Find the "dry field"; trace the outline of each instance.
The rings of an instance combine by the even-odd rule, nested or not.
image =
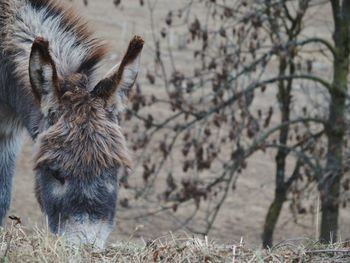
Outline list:
[[[0,254],[1,262],[26,262],[30,263],[43,262],[70,262],[79,263],[89,262],[93,263],[112,262],[166,262],[171,263],[184,262],[227,263],[260,262],[279,263],[283,262],[287,263],[298,262],[329,263],[344,263],[349,262],[350,258],[349,252],[349,244],[345,242],[327,246],[305,239],[279,243],[276,247],[270,250],[253,249],[241,242],[235,242],[228,245],[224,245],[206,238],[191,237],[185,234],[179,235],[171,235],[163,236],[147,242],[137,243],[126,241],[119,242],[112,245],[103,251],[94,251],[87,247],[82,247],[74,248],[67,246],[64,239],[51,236],[44,230],[35,230],[30,235],[23,227],[14,226],[5,231],[0,231]]]
[[[249,160],[249,168],[239,178],[236,191],[231,194],[221,211],[215,226],[209,236],[211,240],[217,240],[223,243],[233,244],[243,238],[245,242],[254,246],[260,246],[260,236],[266,211],[272,199],[274,182],[274,152],[257,153]],[[146,44],[142,60],[143,71],[140,76],[140,82],[145,93],[153,91],[158,87],[149,87],[145,77],[146,71],[152,64],[152,43],[150,22],[147,8],[139,6],[139,0],[124,0],[121,7],[116,8],[111,0],[90,0],[87,8],[82,5],[80,0],[74,0],[81,14],[91,21],[98,34],[112,43],[114,52],[108,60],[109,66],[117,62],[126,46],[129,38],[135,33],[144,36]],[[45,220],[35,199],[33,188],[33,181],[31,144],[30,140],[26,137],[21,155],[18,162],[13,192],[13,200],[10,214],[20,217],[24,226],[29,229],[35,226],[45,226]],[[111,241],[129,240],[129,236],[139,241],[141,236],[146,241],[164,235],[175,227],[166,217],[153,217],[148,219],[134,220],[124,220],[128,212],[120,211],[118,215],[118,225],[111,237]],[[308,215],[299,216],[297,225],[293,220],[286,205],[277,227],[275,236],[277,242],[288,239],[309,237],[313,238],[317,236],[316,217]],[[341,210],[340,225],[340,237],[344,240],[350,237],[350,210],[345,208]],[[184,1],[163,0],[159,2],[155,21],[163,22],[169,7],[175,8]],[[191,55],[181,54],[184,66],[190,64]],[[142,180],[141,174],[137,169],[132,177]],[[325,26],[322,33],[328,34],[330,29]],[[317,199],[314,199],[314,206],[317,206]],[[124,191],[119,198],[123,198]],[[330,15],[326,13],[323,17]],[[259,104],[265,101],[258,101]]]

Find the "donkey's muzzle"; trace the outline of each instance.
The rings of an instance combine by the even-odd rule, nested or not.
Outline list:
[[[65,228],[61,233],[66,239],[69,244],[80,246],[81,245],[89,245],[96,249],[103,249],[105,245],[107,239],[113,228],[113,225],[107,222],[103,221],[95,220],[97,221],[77,222],[69,222],[69,220],[65,226]]]

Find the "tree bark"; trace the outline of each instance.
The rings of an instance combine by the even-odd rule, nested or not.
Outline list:
[[[273,244],[273,235],[278,219],[284,203],[286,199],[286,192],[281,192],[277,193],[276,191],[274,200],[269,207],[267,215],[265,219],[264,229],[262,237],[263,247],[266,248],[271,248]]]
[[[264,248],[271,247],[273,243],[273,234],[280,214],[284,203],[286,199],[287,191],[285,183],[285,168],[286,158],[288,154],[287,150],[284,148],[279,148],[275,157],[276,163],[275,186],[275,195],[274,199],[269,208],[265,220],[264,228],[262,238]],[[278,100],[281,106],[281,123],[289,122],[290,116],[290,109],[292,80],[288,80],[286,84],[285,81],[280,81],[278,85],[279,92],[278,93]],[[294,73],[294,66],[292,62],[288,64],[285,58],[281,58],[279,64],[279,75],[284,76],[289,65],[290,69],[290,74],[293,75]],[[289,125],[280,128],[279,141],[279,145],[287,145],[289,130]]]
[[[334,35],[335,52],[334,57],[333,87],[330,91],[329,117],[326,129],[326,135],[328,140],[326,166],[325,173],[322,177],[319,183],[322,213],[321,219],[320,240],[327,243],[338,240],[337,239],[339,208],[340,184],[343,174],[343,151],[345,128],[345,107],[347,87],[347,78],[349,71],[349,27],[348,18],[350,10],[346,0],[340,5],[340,1],[331,0],[335,28]]]

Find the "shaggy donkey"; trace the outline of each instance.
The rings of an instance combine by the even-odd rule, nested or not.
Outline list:
[[[117,188],[117,177],[131,167],[123,135],[118,122],[118,115],[122,109],[137,76],[143,41],[139,36],[133,38],[121,63],[115,67],[102,80],[98,81],[96,69],[107,52],[105,44],[92,36],[85,23],[72,12],[57,4],[55,0],[0,0],[0,221],[2,225],[10,205],[12,177],[14,170],[16,155],[19,149],[22,129],[27,130],[35,143],[36,195],[44,213],[47,215],[50,228],[54,233],[64,234],[73,242],[80,242],[102,247],[113,227],[116,208]]]

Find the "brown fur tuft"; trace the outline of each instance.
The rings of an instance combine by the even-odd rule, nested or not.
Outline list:
[[[71,172],[73,176],[91,177],[100,175],[104,169],[115,167],[122,167],[130,169],[131,163],[126,145],[125,139],[118,124],[108,118],[104,109],[104,100],[91,98],[89,93],[84,90],[79,89],[66,92],[62,99],[63,106],[65,109],[63,115],[55,124],[37,138],[42,143],[36,159],[36,168],[53,165],[58,162],[66,172]]]

